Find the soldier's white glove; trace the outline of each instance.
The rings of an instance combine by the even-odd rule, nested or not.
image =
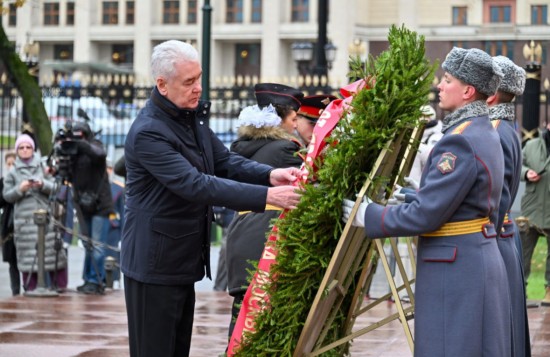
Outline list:
[[[396,188],[392,193],[391,197],[387,200],[387,205],[399,205],[405,202],[405,196],[406,196],[405,192],[402,192],[402,187],[396,184]]]
[[[419,188],[419,182],[412,178],[407,176],[407,177],[404,178],[404,180],[408,185],[408,187],[410,187],[414,189],[414,190],[418,190]]]
[[[365,214],[367,207],[372,201],[365,196],[363,199],[351,224],[356,227],[365,227]],[[343,209],[343,215],[342,217],[343,221],[347,223],[351,215],[352,210],[355,202],[344,198],[342,207]]]

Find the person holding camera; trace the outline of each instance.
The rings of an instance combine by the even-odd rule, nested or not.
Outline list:
[[[84,284],[77,287],[77,292],[87,294],[103,294],[104,290],[105,270],[104,266],[105,256],[105,245],[103,232],[105,224],[110,224],[105,218],[115,219],[114,211],[109,180],[106,169],[106,153],[101,142],[95,138],[91,129],[86,122],[75,122],[72,127],[72,138],[75,142],[76,152],[69,161],[68,174],[72,187],[73,202],[76,209],[86,250],[83,271]]]
[[[6,175],[4,179],[3,196],[6,201],[14,204],[14,238],[16,249],[18,269],[23,273],[23,286],[26,291],[34,290],[37,285],[37,247],[38,227],[34,222],[33,215],[36,210],[41,209],[48,210],[49,205],[48,198],[53,188],[53,182],[45,177],[42,167],[39,154],[34,152],[35,144],[33,139],[27,134],[22,134],[16,139],[15,148],[17,156],[14,166]],[[53,227],[53,221],[51,221],[45,235],[45,253],[44,260],[46,275],[46,282],[53,289],[64,289],[67,285],[67,273],[66,269],[67,261],[61,242],[56,243],[56,239]]]

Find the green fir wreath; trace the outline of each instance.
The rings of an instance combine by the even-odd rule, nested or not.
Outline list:
[[[244,342],[237,351],[236,356],[258,357],[263,356],[292,356],[300,334],[343,229],[344,224],[341,220],[343,198],[352,198],[361,189],[381,150],[394,135],[407,127],[418,124],[421,106],[426,104],[437,64],[432,64],[425,58],[424,37],[403,27],[392,26],[389,31],[389,48],[375,59],[370,56],[364,68],[358,58],[350,58],[351,78],[366,78],[369,87],[360,91],[353,97],[351,113],[344,115],[328,139],[330,143],[337,142],[326,150],[322,164],[316,175],[316,183],[307,185],[298,207],[274,222],[279,228],[279,238],[277,244],[278,256],[270,271],[272,282],[263,287],[269,295],[269,303],[255,319],[256,333],[245,333]],[[341,327],[352,296],[345,299],[327,335],[327,340],[332,341],[342,337]],[[341,356],[349,354],[349,343],[327,352],[321,356]]]

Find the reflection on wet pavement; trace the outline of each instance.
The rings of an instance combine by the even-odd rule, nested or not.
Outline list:
[[[33,298],[21,296],[0,300],[0,356],[41,356],[70,357],[129,356],[128,348],[127,323],[123,290],[110,290],[103,296],[90,296],[80,295],[72,290],[53,298]],[[192,357],[216,357],[225,350],[232,298],[224,292],[215,292],[197,291],[194,331],[191,350]],[[376,357],[412,356],[408,346],[400,322],[394,321],[355,339],[351,351],[351,356]],[[528,309],[534,357],[548,356],[550,349],[550,308],[546,307]],[[383,303],[357,319],[354,330],[364,327],[395,312],[395,306],[391,303]]]

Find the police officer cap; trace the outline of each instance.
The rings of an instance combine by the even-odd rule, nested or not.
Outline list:
[[[504,56],[497,56],[492,58],[497,64],[500,68],[504,75],[499,87],[498,86],[498,90],[516,95],[522,95],[524,90],[526,79],[526,73],[524,69],[518,66],[508,58]]]
[[[453,76],[474,87],[478,91],[489,96],[494,95],[500,84],[503,74],[497,64],[495,63],[490,55],[483,51],[478,49],[466,49],[455,47],[449,52],[441,67]]]
[[[300,90],[280,84],[272,83],[257,83],[254,88],[256,99],[259,107],[264,107],[270,104],[275,105],[288,106],[297,111],[302,103],[300,102],[304,95]]]
[[[78,138],[82,138],[87,140],[91,139],[92,135],[92,131],[90,127],[86,122],[80,121],[75,121],[72,126],[72,130],[74,137]]]
[[[331,102],[338,98],[332,95],[313,95],[302,98],[300,107],[296,114],[301,115],[311,121],[316,122],[320,116],[322,112],[327,106]]]

